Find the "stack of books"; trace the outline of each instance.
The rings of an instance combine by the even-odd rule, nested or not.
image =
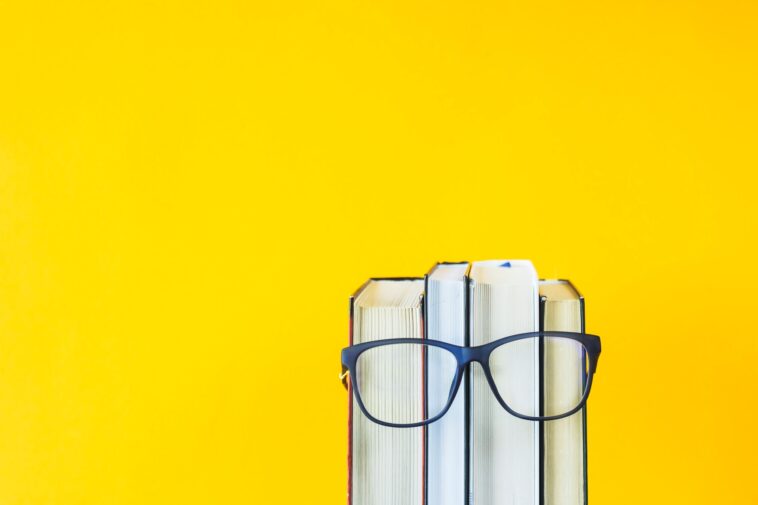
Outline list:
[[[543,335],[584,334],[584,299],[568,280],[539,280],[533,264],[525,259],[438,263],[422,278],[372,278],[360,287],[350,299],[350,346],[343,351],[343,377],[349,390],[348,471],[348,505],[581,505],[587,503],[586,399],[599,352],[599,338],[593,359],[592,345]],[[468,351],[516,334],[518,340],[492,349],[484,364]],[[375,344],[386,339],[395,339],[392,345]],[[425,340],[446,343],[434,345],[419,344]],[[539,332],[539,338],[523,338]],[[458,366],[467,358],[468,366]]]

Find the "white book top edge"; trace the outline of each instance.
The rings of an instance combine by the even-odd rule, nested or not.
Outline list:
[[[469,263],[451,264],[445,264],[439,263],[429,275],[429,279],[435,281],[462,281],[469,267]]]
[[[493,260],[479,261],[472,263],[470,277],[476,281],[484,283],[509,284],[528,284],[536,286],[538,282],[537,272],[530,260],[517,260],[499,259]]]

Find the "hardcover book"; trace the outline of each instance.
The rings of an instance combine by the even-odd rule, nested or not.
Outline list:
[[[505,411],[493,395],[480,366],[473,365],[472,369],[470,391],[470,505],[499,505],[503,504],[538,505],[540,493],[539,484],[539,423],[518,418]],[[539,323],[538,278],[532,263],[526,260],[494,260],[473,263],[471,268],[470,297],[471,346],[477,346],[514,334],[537,331]],[[522,378],[517,385],[506,378],[502,382],[511,391],[500,391],[503,395],[519,398],[521,403],[537,405],[539,401],[539,346],[526,342],[516,351],[509,353],[509,360],[502,368],[493,370],[494,379],[498,381],[497,373],[513,374]]]
[[[361,412],[350,389],[349,400],[348,505],[426,505],[424,479],[426,471],[425,444],[425,427],[399,429],[382,426],[371,421]],[[371,279],[354,294],[350,302],[350,345],[390,338],[423,338],[423,319],[422,300],[424,281],[419,278],[394,278],[390,279]],[[380,381],[372,380],[372,374],[385,375],[388,371],[398,377],[400,381],[410,384],[418,380],[404,355],[375,357],[366,352],[362,357],[361,388],[373,388],[371,393],[379,409],[396,403],[381,397],[390,393],[382,389]],[[408,396],[402,403],[406,405],[423,404],[423,387],[404,388],[402,393]],[[348,384],[352,389],[352,379]],[[384,414],[380,409],[377,414]]]
[[[468,385],[465,377],[457,396],[447,413],[439,420],[427,426],[427,490],[428,504],[443,505],[462,505],[466,501],[468,426],[467,413]],[[467,274],[469,263],[437,263],[426,276],[425,301],[427,338],[463,346],[467,345],[466,309],[467,303]],[[429,388],[449,388],[449,384],[436,384],[432,381],[428,384]],[[430,397],[446,396],[446,392],[430,391]]]
[[[542,422],[543,454],[543,488],[545,505],[586,505],[588,501],[587,494],[586,451],[586,407],[565,419]],[[568,280],[541,280],[539,285],[542,311],[542,330],[553,331],[584,332],[584,299]],[[545,368],[544,385],[545,410],[550,410],[551,395],[573,396],[580,397],[586,377],[577,360],[566,359],[565,353],[577,352],[575,348],[561,348],[560,343],[546,343],[544,351]]]

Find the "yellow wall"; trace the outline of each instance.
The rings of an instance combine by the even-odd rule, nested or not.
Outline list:
[[[346,396],[338,381],[339,350],[347,341],[347,296],[370,275],[420,275],[437,260],[531,257],[542,276],[570,277],[587,297],[588,330],[603,336],[604,351],[590,405],[590,495],[594,504],[687,503],[755,503],[756,410],[758,353],[753,319],[756,263],[757,8],[748,2],[478,2],[328,0],[321,2],[208,2],[6,2],[0,5],[0,504],[119,504],[344,503]]]

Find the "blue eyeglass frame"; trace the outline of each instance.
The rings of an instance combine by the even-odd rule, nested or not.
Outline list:
[[[357,344],[342,349],[341,354],[343,384],[347,387],[347,375],[351,377],[353,395],[364,415],[373,422],[382,426],[398,428],[409,428],[425,426],[438,420],[446,414],[455,399],[467,367],[474,362],[478,362],[482,368],[491,390],[502,407],[512,415],[521,419],[533,421],[547,421],[565,418],[577,412],[585,405],[591,389],[594,374],[596,370],[601,350],[600,336],[583,333],[552,331],[539,331],[513,335],[499,339],[483,345],[471,347],[464,347],[436,340],[412,338],[385,339]],[[439,414],[431,418],[417,423],[401,424],[385,422],[372,416],[365,407],[361,398],[355,371],[358,358],[361,354],[369,349],[394,344],[413,344],[439,347],[451,352],[457,362],[456,373],[446,405]],[[490,354],[500,346],[519,340],[536,337],[554,337],[570,339],[581,343],[587,351],[589,364],[584,393],[578,405],[568,412],[551,416],[529,416],[518,413],[509,407],[498,391],[489,366]]]

